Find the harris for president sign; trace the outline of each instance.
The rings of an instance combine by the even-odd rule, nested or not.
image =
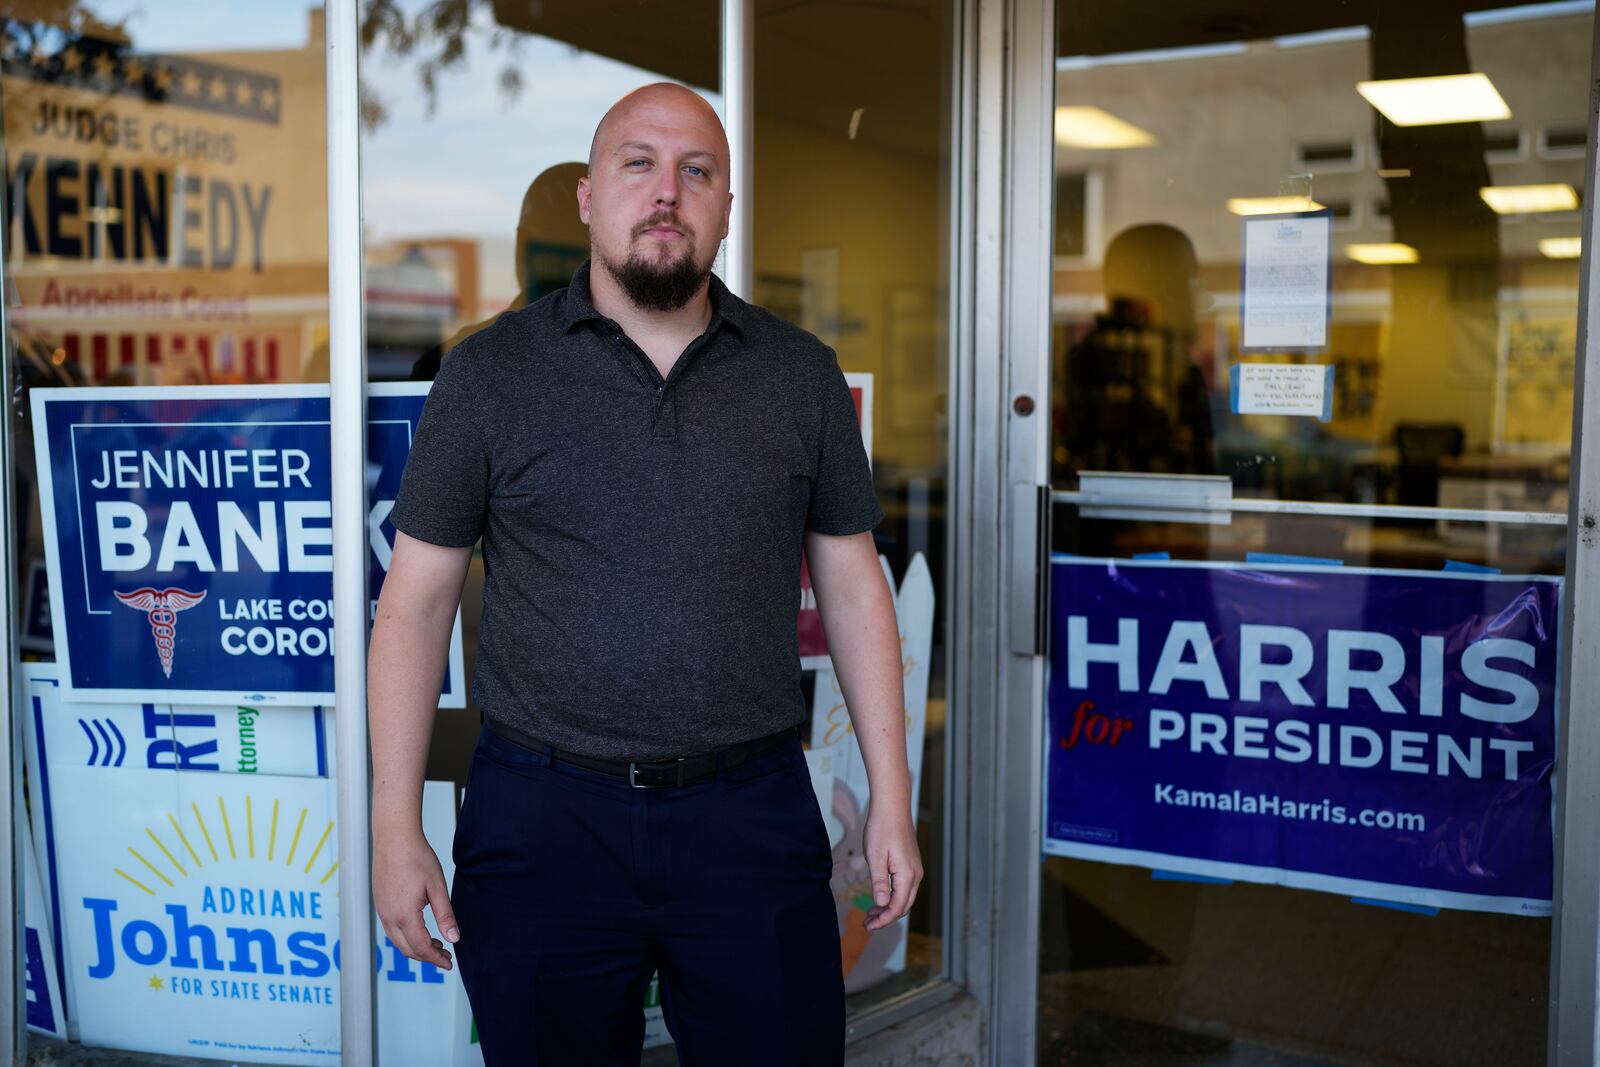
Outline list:
[[[54,631],[63,698],[69,701],[313,705],[333,701],[333,642],[331,466],[327,386],[283,386],[34,390],[32,407]],[[374,605],[388,567],[395,533],[388,520],[428,385],[373,384],[368,403],[369,586]],[[460,622],[457,615],[441,705],[464,707]]]
[[[1208,877],[1278,884],[1423,907],[1548,916],[1551,902],[1561,582],[1552,576],[1256,563],[1203,563],[1058,557],[1052,564],[1052,647],[1046,768],[1045,852]]]

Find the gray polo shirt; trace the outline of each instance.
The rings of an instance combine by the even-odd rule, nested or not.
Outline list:
[[[833,352],[810,334],[734,296],[713,276],[711,321],[664,380],[641,350],[590,302],[587,264],[567,288],[499,319],[455,348],[444,360],[427,400],[391,519],[396,528],[423,541],[453,547],[483,542],[485,586],[472,696],[485,714],[562,748],[601,758],[665,759],[711,751],[800,723],[805,716],[796,638],[801,550],[804,531],[841,536],[871,530],[881,521],[852,399]]]

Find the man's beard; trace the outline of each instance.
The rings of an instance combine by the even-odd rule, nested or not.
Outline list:
[[[654,226],[666,223],[682,229],[691,246],[685,253],[669,262],[660,262],[636,250],[631,250],[626,260],[619,265],[595,248],[593,254],[618,283],[630,301],[640,310],[670,312],[682,309],[705,283],[711,272],[710,262],[703,267],[695,261],[692,243],[693,236],[681,222],[671,217],[653,217],[635,229],[639,233]]]

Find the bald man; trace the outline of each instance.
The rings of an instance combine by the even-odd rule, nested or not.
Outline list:
[[[811,335],[735,297],[710,271],[731,214],[728,144],[716,113],[692,91],[663,83],[624,96],[599,123],[576,203],[592,252],[567,288],[500,318],[447,355],[431,390],[391,519],[399,532],[371,635],[369,681],[373,776],[373,893],[388,937],[410,957],[449,968],[454,945],[488,1065],[637,1065],[648,981],[659,972],[662,1008],[684,1064],[819,1067],[843,1062],[844,1003],[830,848],[798,736],[806,716],[795,633],[802,548],[870,778],[872,801],[864,839],[875,894],[867,928],[890,925],[910,909],[923,875],[911,819],[898,630],[870,532],[880,520],[853,402],[833,352]],[[486,586],[472,692],[484,719],[457,828],[453,893],[422,834],[419,799],[453,618],[473,547],[481,538]],[[423,925],[430,908],[442,941]]]

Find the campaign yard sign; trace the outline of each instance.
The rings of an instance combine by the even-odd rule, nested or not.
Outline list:
[[[333,701],[331,470],[328,388],[318,385],[35,389],[31,396],[49,579],[50,609],[64,700],[73,702],[315,705]],[[429,383],[372,384],[368,402],[369,586],[374,606],[390,561],[395,531],[388,520]],[[459,611],[454,626],[441,707],[465,706]]]
[[[84,1044],[249,1062],[334,1063],[339,1055],[339,971],[353,962],[340,955],[334,786],[330,779],[90,766],[46,754],[45,816],[55,847],[70,1015]],[[452,1061],[456,1036],[452,1021],[461,992],[457,974],[406,959],[380,932],[370,965],[377,976],[380,1059],[385,1063],[428,1067]],[[423,790],[423,830],[451,878],[448,844],[454,829],[454,789],[450,783],[429,782]]]
[[[868,773],[836,672],[827,668],[818,671],[813,698],[810,748],[805,752],[813,786],[828,832],[834,863],[830,885],[836,904],[846,993],[851,994],[870,988],[905,969],[910,930],[908,917],[871,933],[862,926],[872,906],[870,872],[866,860],[864,838],[870,799]],[[926,557],[916,553],[897,588],[886,559],[878,557],[893,594],[901,651],[907,757],[911,775],[911,808],[914,816],[918,808],[927,718],[935,591]]]
[[[63,704],[55,663],[22,664],[23,727],[31,833],[44,899],[39,911],[29,910],[29,924],[41,922],[56,957],[54,975],[70,1009],[73,999],[62,926],[61,852],[78,846],[71,838],[62,840],[52,814],[60,788],[52,789],[52,774],[62,766],[83,767],[105,776],[149,770],[328,777],[333,756],[332,713],[322,708],[211,708],[146,704]]]
[[[1553,577],[1333,567],[1126,561],[1058,557],[1052,564],[1052,626],[1046,766],[1045,847],[1049,853],[1232,879],[1274,883],[1417,905],[1530,915],[1549,915],[1552,888],[1553,806],[1561,584]]]

